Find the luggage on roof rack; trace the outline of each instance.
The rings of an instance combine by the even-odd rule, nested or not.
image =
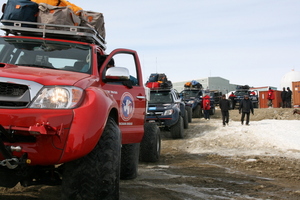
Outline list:
[[[30,0],[38,4],[43,3],[53,6],[57,6],[66,7],[68,6],[74,13],[75,14],[79,16],[81,11],[83,10],[82,8],[65,0]]]
[[[44,3],[40,3],[39,6],[39,12],[37,20],[38,23],[53,24],[67,25],[74,26],[79,26],[81,22],[80,18],[68,7],[66,6],[54,6]],[[45,28],[58,29],[62,29],[59,27],[47,27]]]
[[[90,11],[86,11],[84,10],[82,11],[80,16],[81,20],[81,26],[86,26],[91,27],[97,30],[100,35],[101,35],[104,39],[106,35],[105,28],[104,17],[102,13]]]
[[[158,82],[148,82],[146,83],[146,87],[147,87],[151,89],[156,89],[160,88],[160,83]]]
[[[6,4],[3,4],[2,10],[3,14],[1,17],[1,20],[15,20],[20,21],[37,22],[37,16],[39,11],[38,6],[38,4],[29,0],[8,0]],[[35,27],[35,25],[27,24],[23,24],[23,26],[31,27]],[[3,22],[3,24],[8,25],[14,25],[11,23],[7,22]]]
[[[153,89],[153,88],[168,89],[173,87],[171,86],[173,86],[171,81],[167,79],[167,76],[163,73],[152,73],[149,78],[147,82],[146,81],[146,86]]]
[[[197,81],[193,80],[190,82],[186,82],[184,85],[185,88],[193,88],[202,89],[202,84],[201,84]]]
[[[238,90],[249,90],[250,89],[249,85],[240,86],[240,85],[235,88]]]
[[[52,24],[48,24],[31,22],[19,21],[5,20],[1,20],[1,24],[9,23],[13,24],[12,26],[6,25],[0,26],[0,29],[6,32],[6,35],[12,34],[14,35],[18,35],[38,37],[42,37],[57,38],[61,39],[81,41],[99,45],[105,50],[106,48],[106,43],[104,39],[99,34],[95,29],[89,27],[77,26],[71,26]],[[42,28],[23,27],[23,25],[34,25]],[[50,27],[59,27],[60,30],[48,28]]]

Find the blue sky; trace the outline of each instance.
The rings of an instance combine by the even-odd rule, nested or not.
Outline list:
[[[207,77],[221,77],[229,80],[233,84],[246,84],[257,87],[264,86],[274,86],[279,88],[281,79],[284,75],[292,70],[300,71],[300,11],[300,0],[185,0],[172,0],[148,0],[140,1],[134,0],[118,1],[114,0],[110,1],[89,0],[85,2],[81,0],[70,0],[70,2],[76,4],[84,9],[103,13],[105,18],[107,54],[116,48],[127,48],[137,50],[143,67],[144,83],[151,72],[165,73],[172,82],[185,81]]]

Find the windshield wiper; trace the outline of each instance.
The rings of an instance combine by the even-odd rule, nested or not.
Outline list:
[[[54,69],[58,69],[53,67],[53,66],[42,65],[32,64],[16,64],[19,66],[27,66],[32,67],[45,68]]]

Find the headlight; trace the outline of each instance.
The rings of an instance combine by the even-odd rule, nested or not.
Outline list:
[[[172,115],[173,113],[173,109],[168,109],[170,110],[165,110],[163,115]]]
[[[70,86],[59,86],[55,87],[46,87],[41,90],[30,106],[30,108],[37,108],[56,109],[68,109],[76,107],[79,104],[83,94],[83,90],[79,88]]]
[[[193,100],[191,100],[187,102],[189,103],[187,104],[192,104],[196,101]]]

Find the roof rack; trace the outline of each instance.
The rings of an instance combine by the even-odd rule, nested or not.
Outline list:
[[[0,29],[6,32],[6,35],[12,34],[17,35],[27,36],[56,38],[63,39],[80,41],[100,45],[105,51],[106,47],[106,43],[104,39],[99,34],[96,30],[90,27],[78,26],[71,26],[54,24],[50,24],[31,22],[20,21],[8,20],[1,20],[2,26],[0,26]]]

